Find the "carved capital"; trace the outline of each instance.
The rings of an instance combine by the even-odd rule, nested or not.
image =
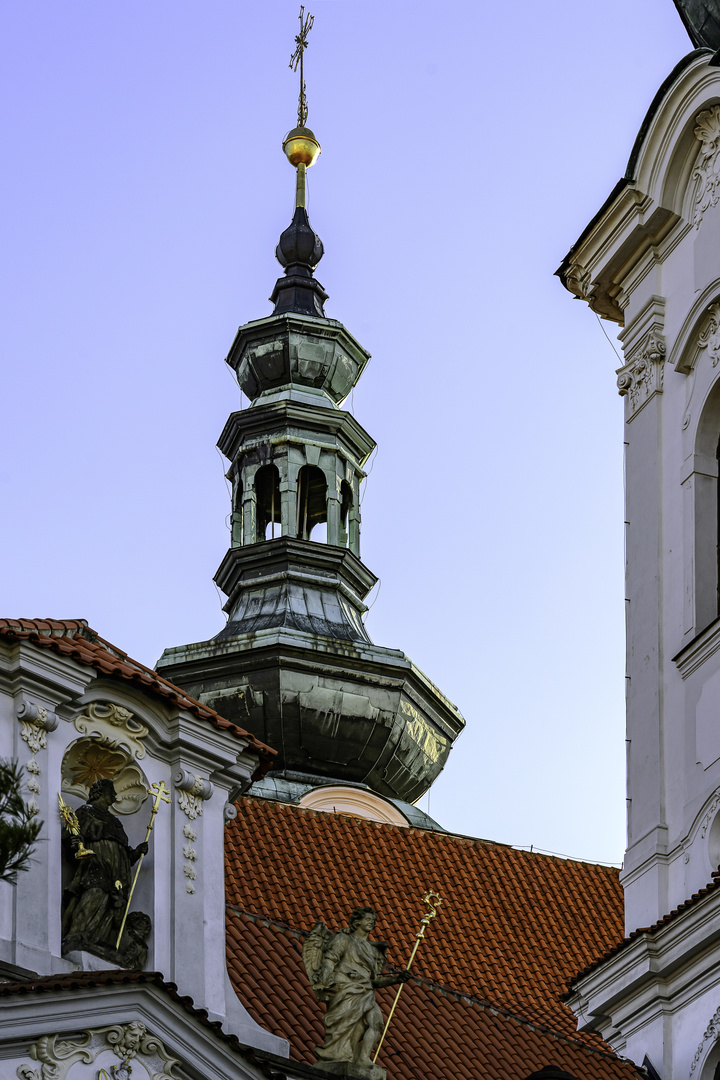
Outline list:
[[[704,214],[711,207],[716,205],[720,199],[720,106],[715,105],[698,113],[694,133],[701,146],[697,162],[691,178],[695,183],[693,198],[693,219],[695,226],[699,228]]]
[[[149,730],[146,726],[134,718],[133,714],[123,707],[110,703],[95,702],[87,705],[85,711],[74,719],[74,726],[79,733],[98,739],[105,745],[114,749],[121,748],[138,760],[145,756],[146,750],[142,742]]]
[[[180,768],[176,772],[173,778],[173,782],[178,792],[178,804],[191,821],[202,814],[202,803],[212,797],[214,787],[211,782],[198,777],[184,769]]]
[[[21,737],[27,744],[32,754],[34,755],[47,747],[47,732],[55,730],[58,724],[58,717],[54,712],[44,707],[31,702],[23,698],[16,705],[15,710],[16,716],[21,725]]]
[[[23,723],[28,723],[33,724],[47,731],[53,731],[57,728],[59,720],[55,712],[43,706],[42,707],[23,698],[16,705],[15,709],[17,718]]]
[[[661,393],[663,389],[664,367],[666,348],[664,336],[654,328],[643,340],[639,347],[633,351],[633,356],[629,363],[617,370],[617,386],[620,396],[629,396],[630,410],[633,415],[656,393]]]

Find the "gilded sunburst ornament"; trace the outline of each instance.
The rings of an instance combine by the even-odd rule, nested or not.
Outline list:
[[[71,766],[72,780],[73,784],[79,784],[89,789],[96,780],[108,778],[112,779],[116,773],[125,763],[124,756],[97,745],[90,745],[84,752]]]

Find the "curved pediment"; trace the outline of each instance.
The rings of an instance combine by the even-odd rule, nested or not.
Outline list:
[[[713,259],[716,242],[720,242],[720,69],[710,63],[714,54],[708,49],[697,49],[682,60],[660,87],[644,120],[632,151],[626,173],[564,260],[558,272],[567,289],[587,302],[599,315],[624,325],[629,292],[650,255],[661,259],[692,230],[696,234],[698,248],[708,248],[706,261]]]

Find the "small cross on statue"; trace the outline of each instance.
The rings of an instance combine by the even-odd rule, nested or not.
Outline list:
[[[308,112],[303,64],[304,51],[308,46],[308,35],[314,24],[314,16],[309,14],[305,16],[305,7],[301,5],[299,17],[300,25],[300,32],[295,38],[296,47],[290,59],[289,67],[296,72],[300,68],[300,87],[298,107],[298,127],[305,127],[307,120]]]

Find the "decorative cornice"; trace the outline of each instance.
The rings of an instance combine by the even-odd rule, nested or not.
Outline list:
[[[706,211],[717,204],[720,199],[720,106],[716,105],[697,113],[694,135],[701,144],[698,160],[692,175],[695,185],[693,196],[693,219],[695,226],[699,228]]]
[[[563,997],[579,1018],[579,1030],[598,1032],[614,1047],[627,1038],[640,1008],[657,1000],[657,988],[660,984],[667,1011],[674,1012],[704,987],[713,985],[713,958],[720,933],[717,920],[720,892],[714,883],[691,898],[653,927],[639,930],[573,980],[571,988]]]

